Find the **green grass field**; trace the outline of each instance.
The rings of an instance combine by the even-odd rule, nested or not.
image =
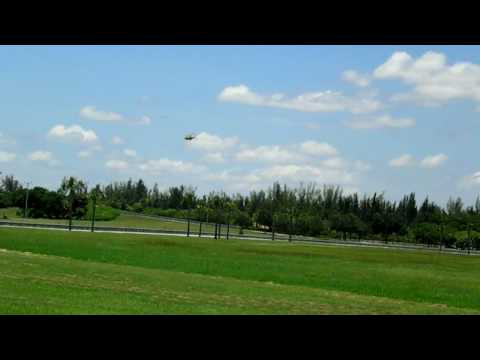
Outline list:
[[[0,314],[7,314],[201,314],[480,314],[480,258],[437,253],[277,243],[262,241],[220,240],[193,238],[122,234],[90,233],[0,228]]]

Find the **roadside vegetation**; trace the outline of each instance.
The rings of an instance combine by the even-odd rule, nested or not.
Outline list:
[[[90,189],[79,179],[65,177],[57,191],[36,187],[28,191],[28,209],[26,215],[24,210],[27,191],[13,176],[6,176],[1,180],[0,199],[0,208],[19,208],[16,215],[34,219],[47,219],[77,221],[90,221],[93,214],[93,198],[97,204],[95,219],[102,222],[113,224],[119,219],[127,221],[120,210],[126,210],[140,214],[233,225],[238,227],[238,233],[257,231],[340,239],[370,239],[388,242],[397,241],[464,249],[480,249],[480,197],[472,206],[465,206],[460,198],[449,200],[444,209],[427,198],[418,203],[414,193],[406,195],[398,201],[387,200],[383,194],[364,195],[354,194],[345,195],[341,188],[332,186],[317,187],[312,184],[291,188],[276,183],[266,190],[252,191],[247,195],[236,194],[230,195],[223,192],[213,192],[199,197],[194,188],[183,186],[171,187],[161,192],[156,184],[149,189],[142,180],[118,182],[104,186],[98,185]],[[185,224],[170,225],[165,229],[178,227],[185,231]],[[142,220],[138,216],[134,221],[141,227]],[[192,232],[197,227],[193,223]]]

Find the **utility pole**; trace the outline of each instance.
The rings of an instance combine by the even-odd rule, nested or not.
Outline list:
[[[468,227],[468,231],[469,247],[468,254],[470,254],[470,252],[473,248],[473,242],[471,236],[471,225],[469,222]]]
[[[275,239],[275,235],[274,222],[274,217],[275,215],[273,211],[272,214],[272,241],[276,240]]]
[[[27,182],[26,185],[27,185],[26,190],[25,207],[24,214],[24,218],[28,217],[27,216],[28,206],[28,200],[29,190],[30,182]]]
[[[93,204],[92,215],[92,219],[91,232],[94,232],[95,220],[96,210],[96,206],[97,196],[95,191],[93,194]]]
[[[231,209],[229,209],[227,223],[227,236],[226,234],[227,241],[229,238],[229,233],[230,225],[231,213]]]
[[[73,199],[70,203],[69,220],[69,231],[72,231],[72,224],[73,208]]]
[[[290,209],[290,218],[289,235],[289,242],[293,241],[292,240],[292,231],[293,215],[293,209]]]

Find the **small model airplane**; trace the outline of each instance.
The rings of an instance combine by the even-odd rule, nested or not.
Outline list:
[[[187,141],[190,141],[194,139],[195,139],[196,135],[194,134],[188,134],[183,138]]]

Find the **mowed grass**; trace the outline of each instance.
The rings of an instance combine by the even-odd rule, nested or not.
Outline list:
[[[476,313],[471,310],[366,296],[344,292],[277,284],[160,270],[83,261],[60,257],[0,250],[0,314],[360,314],[395,314],[399,312],[411,314],[461,314]]]
[[[203,313],[221,314],[268,313],[341,314],[345,313],[366,314],[419,314],[480,313],[480,258],[437,253],[277,243],[262,241],[221,240],[144,235],[68,232],[59,231],[0,228],[0,262],[0,313]]]
[[[116,219],[105,221],[96,221],[94,225],[102,227],[113,227],[140,228],[158,230],[164,230],[187,231],[187,222],[170,221],[140,216],[133,214],[129,214],[121,213]],[[3,214],[9,218],[5,221],[12,221],[26,223],[53,224],[68,225],[68,220],[62,219],[37,219],[25,218],[18,216],[16,208],[0,209],[0,221],[3,220]],[[92,222],[89,220],[73,220],[72,224],[82,226],[91,226]],[[213,233],[215,229],[213,225],[202,224],[202,233]],[[190,223],[190,232],[199,234],[200,224]],[[239,233],[239,228],[231,227],[229,232],[231,236]],[[244,230],[244,234],[257,235],[262,233],[250,230]],[[226,237],[227,228],[224,224],[221,229],[222,235]]]

